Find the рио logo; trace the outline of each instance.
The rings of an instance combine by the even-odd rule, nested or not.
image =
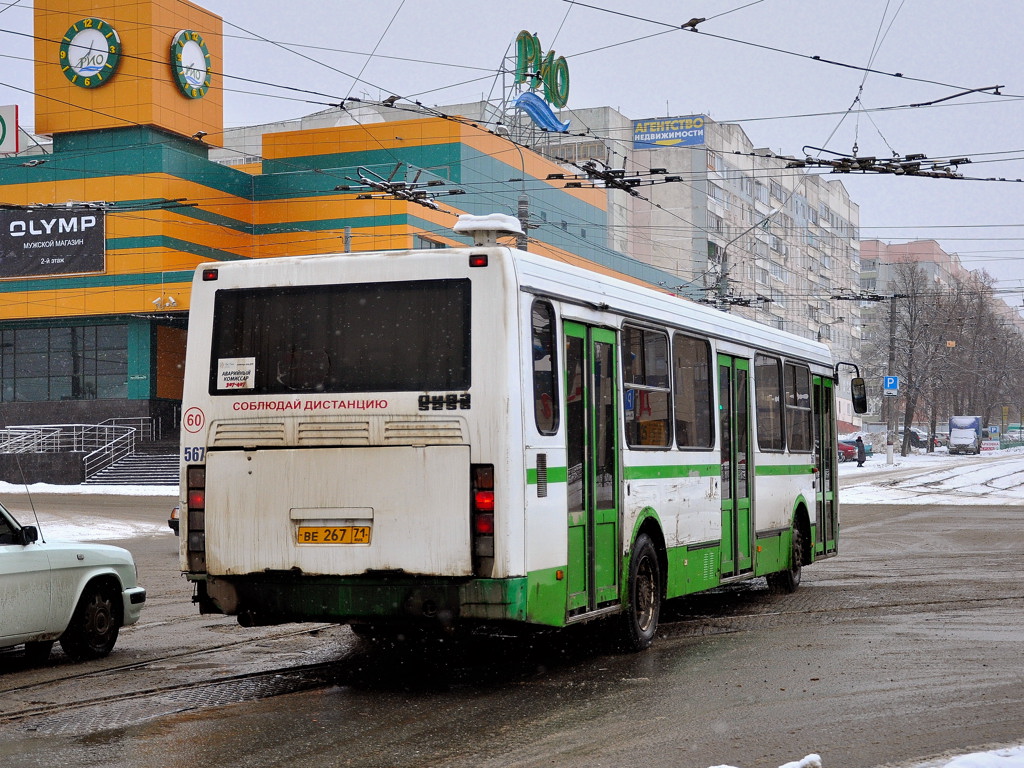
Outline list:
[[[542,48],[537,35],[523,30],[517,37],[517,60],[515,84],[528,83],[531,90],[536,90],[543,84],[545,100],[559,110],[567,105],[570,84],[568,67],[565,58],[560,56],[556,58],[553,50],[542,55]]]

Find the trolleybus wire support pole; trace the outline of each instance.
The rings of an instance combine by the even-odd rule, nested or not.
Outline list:
[[[886,463],[891,466],[894,462],[894,436],[896,432],[897,401],[898,395],[892,396],[886,396],[883,392],[883,403],[886,409],[886,426],[887,430],[886,441]],[[896,323],[896,300],[898,296],[894,294],[890,298],[889,339],[888,358],[888,368],[887,375],[891,376],[895,375],[895,345]]]

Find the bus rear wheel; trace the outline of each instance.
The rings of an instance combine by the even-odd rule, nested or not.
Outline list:
[[[798,587],[801,580],[803,553],[803,536],[799,527],[795,522],[792,530],[790,566],[787,570],[767,575],[768,586],[773,592],[782,593],[793,593]]]
[[[662,596],[660,566],[656,549],[648,534],[641,534],[634,543],[630,561],[627,602],[624,614],[621,618],[620,639],[623,650],[634,652],[643,650],[649,647],[655,636],[658,624]]]

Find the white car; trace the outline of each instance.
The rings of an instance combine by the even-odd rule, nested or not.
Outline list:
[[[79,542],[42,542],[36,526],[23,526],[0,504],[0,649],[25,644],[26,654],[33,663],[41,663],[47,659],[54,642],[58,640],[66,654],[76,661],[107,656],[115,645],[120,627],[138,622],[147,592],[137,584],[137,569],[130,552],[119,547]]]

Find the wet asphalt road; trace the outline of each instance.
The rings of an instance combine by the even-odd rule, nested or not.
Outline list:
[[[762,581],[667,605],[661,635],[649,651],[635,655],[612,654],[592,626],[531,638],[477,638],[464,642],[414,644],[413,648],[377,648],[357,641],[345,627],[293,625],[245,630],[224,617],[199,617],[189,603],[190,589],[178,574],[174,538],[170,533],[125,541],[135,554],[151,599],[140,624],[125,631],[109,659],[72,666],[56,650],[46,668],[27,669],[18,651],[0,651],[0,767],[131,768],[393,766],[668,766],[773,768],[816,751],[828,768],[911,764],[926,756],[1024,742],[1024,588],[1020,562],[1024,515],[1021,507],[857,506],[844,506],[841,557],[804,569],[804,583],[794,596],[769,596]],[[112,500],[111,514],[166,519],[167,499]]]

